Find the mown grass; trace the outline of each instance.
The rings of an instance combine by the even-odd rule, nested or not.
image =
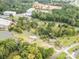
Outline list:
[[[75,58],[78,59],[79,59],[79,55]]]
[[[59,41],[61,46],[65,46],[63,47],[69,46],[76,43],[79,43],[79,36],[73,36],[69,37],[66,37],[58,38],[58,42]]]

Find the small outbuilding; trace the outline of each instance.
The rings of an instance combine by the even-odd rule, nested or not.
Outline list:
[[[35,8],[31,8],[26,11],[26,16],[31,16],[33,11],[35,10]]]
[[[16,14],[16,12],[14,11],[5,11],[2,13],[6,16],[10,16],[11,15],[15,16]]]

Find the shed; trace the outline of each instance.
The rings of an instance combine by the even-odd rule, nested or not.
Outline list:
[[[15,16],[16,14],[16,12],[14,11],[5,11],[2,13],[6,16],[10,16],[11,15]]]
[[[35,8],[31,8],[27,10],[26,13],[27,16],[31,16],[33,11],[35,10]]]

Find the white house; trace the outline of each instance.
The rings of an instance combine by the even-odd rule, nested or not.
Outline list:
[[[79,8],[79,0],[72,0],[71,4],[70,2],[71,5],[78,6]]]
[[[31,8],[26,11],[26,16],[31,16],[33,11],[35,10],[35,8]]]
[[[72,3],[75,5],[79,7],[79,0],[76,0]]]
[[[0,29],[7,29],[9,25],[13,24],[11,23],[13,22],[5,19],[0,18]]]
[[[14,11],[5,11],[2,13],[6,16],[10,16],[11,15],[15,16],[16,14],[16,12]]]

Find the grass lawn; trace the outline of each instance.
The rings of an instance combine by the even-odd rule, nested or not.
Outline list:
[[[67,56],[68,55],[64,52],[63,52],[59,55],[58,56],[56,59],[68,59],[66,58],[71,59],[73,59],[71,57]]]
[[[79,59],[79,55],[75,58],[78,59]]]
[[[36,43],[37,45],[37,46],[46,48],[50,48],[51,46],[47,43],[40,39],[37,40],[32,43]]]
[[[61,46],[65,46],[63,47],[69,46],[75,43],[79,43],[79,36],[74,36],[70,37],[66,37],[58,38],[58,42],[59,41]]]
[[[17,39],[22,42],[25,42],[29,41],[28,37],[30,36],[25,34],[24,33],[20,34],[13,32],[13,36]]]

